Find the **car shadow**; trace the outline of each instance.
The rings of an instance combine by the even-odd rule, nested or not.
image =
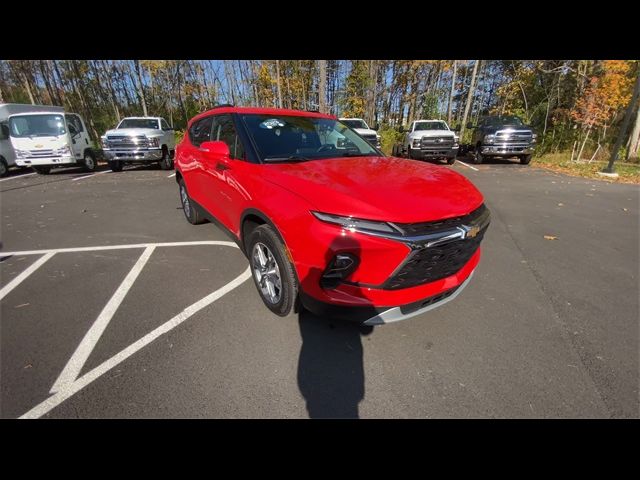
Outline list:
[[[329,316],[318,316],[302,308],[298,315],[298,320],[302,342],[298,363],[297,378],[299,389],[305,399],[307,412],[310,418],[359,418],[359,404],[365,397],[365,373],[363,361],[363,350],[362,337],[372,333],[373,327],[350,321],[335,319]],[[325,256],[328,263],[337,252],[349,252],[359,257],[360,248],[358,242],[348,237],[343,237],[333,242]],[[317,282],[323,272],[313,268],[302,282],[303,287],[311,282]]]

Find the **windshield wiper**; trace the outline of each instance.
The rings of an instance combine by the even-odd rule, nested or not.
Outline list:
[[[378,154],[373,152],[367,153],[348,151],[349,152],[345,152],[340,156],[345,157],[373,156],[379,156]]]
[[[286,157],[265,157],[263,160],[268,163],[272,163],[293,162],[303,162],[311,160],[306,157],[298,155],[293,155]]]

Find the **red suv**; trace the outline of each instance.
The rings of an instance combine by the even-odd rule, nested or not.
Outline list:
[[[187,133],[176,149],[176,174],[184,215],[194,225],[209,219],[228,230],[248,258],[258,292],[268,309],[283,317],[301,305],[314,313],[358,321],[368,325],[382,324],[414,316],[453,299],[469,281],[480,259],[480,242],[491,220],[482,195],[465,177],[447,168],[412,160],[388,157],[334,117],[314,112],[264,108],[224,107],[214,108],[190,120]]]

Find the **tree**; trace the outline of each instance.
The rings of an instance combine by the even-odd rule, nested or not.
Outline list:
[[[617,159],[620,148],[623,144],[633,111],[640,96],[640,71],[636,78],[636,80],[633,95],[627,107],[626,113],[615,144],[613,148],[607,167],[603,171],[607,173],[613,173],[614,169],[614,163]]]
[[[461,124],[460,137],[461,141],[463,141],[465,130],[467,118],[469,112],[473,97],[475,89],[475,80],[480,60],[475,60],[469,90],[465,107],[464,113]]]

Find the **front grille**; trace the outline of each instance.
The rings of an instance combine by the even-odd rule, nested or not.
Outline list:
[[[54,156],[54,151],[50,149],[45,149],[47,150],[42,149],[44,150],[29,150],[29,158],[49,157]]]
[[[421,148],[434,148],[438,149],[447,148],[451,147],[453,145],[454,141],[453,137],[449,136],[444,136],[430,137],[424,136],[426,137],[422,137],[420,145],[421,145]]]
[[[467,225],[471,223],[481,216],[487,209],[484,204],[467,215],[436,221],[410,224],[394,223],[394,225],[400,228],[404,234],[404,236],[416,236],[430,234],[453,229],[463,224]]]
[[[410,287],[439,280],[457,273],[470,259],[478,248],[485,232],[486,228],[473,237],[445,244],[438,246],[416,250],[411,254],[408,260],[385,284],[383,288],[392,290]]]
[[[377,136],[375,135],[362,135],[362,136],[366,141],[375,146],[377,142]]]
[[[132,137],[133,136],[112,135],[108,135],[107,138],[107,145],[109,149],[126,150],[135,150],[149,147],[149,143],[147,138],[143,135]]]
[[[505,130],[496,132],[495,139],[496,143],[530,143],[532,139],[532,132],[527,130],[521,130],[517,131],[509,130]]]

